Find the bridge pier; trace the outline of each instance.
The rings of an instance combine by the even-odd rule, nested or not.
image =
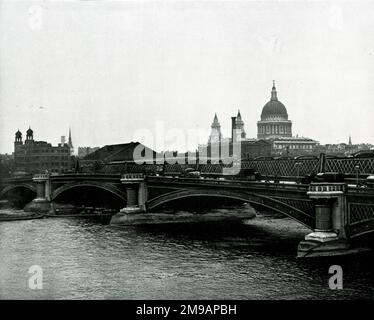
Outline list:
[[[348,236],[346,230],[348,223],[348,213],[346,197],[346,189],[347,187],[345,183],[311,183],[307,195],[315,201],[315,228],[313,232],[305,236],[305,240],[301,241],[298,247],[298,257],[315,257],[343,255],[358,252],[359,248],[354,248],[350,245]]]
[[[35,199],[31,202],[25,206],[24,211],[28,212],[32,212],[43,213],[50,211],[51,207],[50,194],[50,179],[49,174],[36,174],[32,179],[36,186],[36,192],[37,194]]]
[[[134,217],[131,215],[138,213],[142,213],[146,211],[147,191],[147,187],[142,174],[135,173],[131,174],[124,174],[121,179],[122,184],[126,185],[127,202],[125,207],[118,213],[112,217],[110,223],[113,224],[122,224],[127,223],[130,218]]]

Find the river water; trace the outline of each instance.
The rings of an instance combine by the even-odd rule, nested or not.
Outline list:
[[[54,218],[22,221],[0,222],[0,299],[6,299],[346,299],[373,298],[374,277],[373,258],[369,256],[315,260],[299,260],[295,258],[298,243],[309,231],[290,219],[261,214],[242,225],[224,224],[202,224],[137,227],[116,227],[80,218]],[[333,263],[343,267],[343,290],[330,290],[328,284],[328,269]],[[39,265],[43,271],[43,290],[33,290],[29,288],[29,267]]]

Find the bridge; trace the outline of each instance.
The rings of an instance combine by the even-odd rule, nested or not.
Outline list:
[[[188,165],[161,165],[162,175],[158,175],[161,166],[156,164],[146,165],[125,164],[125,173],[117,169],[117,173],[113,173],[113,165],[106,172],[94,173],[59,174],[55,175],[45,174],[7,179],[3,181],[0,193],[0,199],[6,199],[9,194],[18,190],[26,190],[35,198],[27,205],[28,209],[47,212],[51,209],[51,205],[69,192],[92,189],[104,194],[109,194],[123,207],[112,218],[111,223],[116,224],[124,223],[129,215],[133,216],[137,214],[150,215],[166,204],[171,204],[182,199],[207,198],[233,199],[248,203],[254,207],[278,212],[293,219],[311,230],[298,247],[298,256],[317,256],[341,254],[357,251],[357,243],[368,243],[374,231],[374,158],[342,159],[327,159],[322,155],[319,159],[309,158],[277,160],[262,159],[255,162],[243,162],[241,167],[257,170],[258,176],[225,176],[221,174],[223,165],[200,165],[201,176],[189,177],[181,174]]]

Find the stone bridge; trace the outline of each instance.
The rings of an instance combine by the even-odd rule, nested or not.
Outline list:
[[[352,184],[352,178],[336,182],[329,174],[321,173],[320,178],[309,183],[301,183],[297,180],[293,181],[271,180],[256,180],[234,179],[230,177],[200,177],[148,176],[141,173],[127,173],[123,174],[62,174],[58,175],[40,174],[28,177],[7,179],[3,181],[0,196],[4,199],[10,191],[25,188],[35,193],[35,199],[31,202],[35,210],[46,212],[50,210],[50,204],[58,200],[60,196],[70,190],[85,188],[91,188],[112,194],[123,204],[123,209],[112,217],[112,223],[117,224],[125,223],[128,215],[150,215],[163,205],[182,199],[193,199],[197,197],[223,198],[234,199],[249,203],[256,208],[264,208],[284,214],[312,230],[299,245],[299,256],[342,254],[356,250],[355,245],[358,239],[365,239],[374,233],[374,197],[373,176],[367,176],[365,184]]]

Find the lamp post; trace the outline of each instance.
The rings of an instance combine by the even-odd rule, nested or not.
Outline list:
[[[360,169],[359,165],[356,165],[354,168],[356,172],[356,187],[359,187],[359,169]]]
[[[297,176],[300,176],[300,168],[301,164],[302,163],[298,162],[294,165],[297,167]]]

